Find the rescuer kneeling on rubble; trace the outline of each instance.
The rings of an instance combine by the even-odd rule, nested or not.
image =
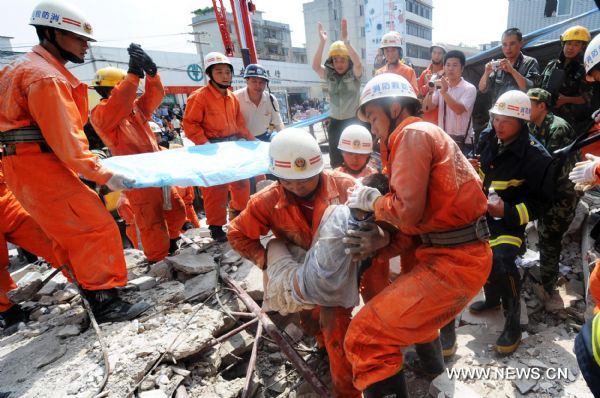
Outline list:
[[[101,102],[91,111],[91,121],[97,133],[110,150],[113,156],[130,155],[144,153],[159,152],[160,148],[149,124],[153,112],[162,102],[164,95],[164,89],[156,66],[151,58],[139,45],[131,44],[128,49],[130,56],[128,72],[112,67],[103,68],[97,71],[92,85],[102,98]],[[183,201],[174,187],[157,188],[156,187],[129,190],[126,194],[135,218],[135,223],[139,229],[144,253],[148,261],[153,262],[160,261],[177,249],[176,243],[186,218],[185,207]],[[163,189],[169,189],[171,196],[171,209],[164,209]],[[137,99],[137,87],[145,74],[144,93]]]
[[[197,145],[240,140],[256,140],[246,126],[239,102],[235,95],[228,90],[232,81],[233,67],[230,60],[223,54],[216,52],[211,52],[205,56],[204,62],[206,75],[210,78],[209,84],[193,92],[189,98],[184,115],[185,135]],[[250,194],[250,181],[246,179],[226,184],[201,188],[203,198],[207,224],[213,239],[219,242],[223,242],[227,239],[222,227],[227,223],[227,209],[228,193],[231,192],[231,199],[229,206],[231,215],[230,220],[246,207]]]
[[[531,113],[531,103],[529,97],[521,91],[511,90],[501,95],[490,111],[492,128],[482,133],[479,150],[481,154],[480,161],[473,160],[472,164],[478,170],[484,181],[484,188],[488,195],[488,214],[487,218],[491,233],[490,243],[493,253],[493,263],[492,272],[484,288],[486,300],[473,303],[470,307],[471,312],[479,312],[502,305],[505,319],[504,329],[496,342],[496,349],[499,353],[510,354],[516,350],[521,340],[520,314],[521,310],[520,301],[521,278],[515,262],[517,256],[524,251],[524,234],[527,223],[538,218],[544,212],[545,204],[551,204],[554,190],[554,171],[553,160],[544,147],[531,136],[527,126]]]
[[[279,179],[278,183],[273,184],[254,195],[250,200],[246,209],[230,223],[228,234],[229,243],[241,255],[251,260],[260,268],[264,270],[267,264],[267,252],[259,239],[271,230],[276,237],[307,251],[311,246],[325,211],[330,205],[346,203],[347,191],[356,184],[356,180],[345,174],[334,171],[323,170],[324,166],[321,151],[317,141],[308,133],[298,128],[286,128],[276,135],[270,146],[270,163],[269,171]],[[318,307],[312,311],[304,311],[301,315],[304,321],[304,327],[317,334],[319,326],[312,325],[310,321],[320,318],[321,337],[328,353],[335,397],[360,397],[360,392],[353,387],[351,366],[346,357],[342,343],[351,317],[352,308],[332,307]],[[363,274],[362,285],[371,284],[380,279],[368,276],[378,272],[380,267],[371,267]],[[376,290],[372,285],[368,290]]]
[[[357,186],[350,196],[347,206],[375,212],[375,222],[397,227],[389,240],[362,236],[352,240],[354,250],[384,254],[390,257],[400,254],[402,261],[402,272],[394,282],[365,305],[350,323],[344,346],[349,360],[352,364],[354,385],[367,397],[408,397],[404,374],[402,349],[414,344],[418,355],[406,359],[415,370],[430,374],[441,374],[444,368],[438,330],[456,316],[483,285],[490,271],[492,256],[487,240],[489,234],[484,216],[488,207],[480,179],[452,139],[440,128],[419,118],[421,106],[410,83],[400,75],[385,73],[372,78],[362,91],[358,115],[364,121],[370,122],[372,131],[390,150],[388,169],[391,191],[383,196],[374,188]],[[411,248],[402,243],[407,236],[416,240]],[[349,238],[356,237],[357,232],[349,232]]]

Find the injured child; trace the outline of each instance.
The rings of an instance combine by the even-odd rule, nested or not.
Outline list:
[[[348,252],[348,245],[345,241],[349,230],[367,231],[379,228],[373,221],[373,215],[357,209],[351,209],[344,204],[328,206],[322,218],[311,247],[308,251],[279,239],[272,239],[268,244],[265,289],[263,309],[267,311],[275,311],[285,314],[297,312],[319,306],[351,308],[359,304],[359,282],[361,274],[370,264],[371,258],[361,261]],[[380,173],[365,177],[362,184],[376,188],[384,195],[388,192],[388,179]]]

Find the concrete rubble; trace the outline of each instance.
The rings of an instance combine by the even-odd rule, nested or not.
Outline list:
[[[262,299],[262,272],[225,245],[214,245],[203,230],[193,230],[185,235],[203,249],[183,247],[179,253],[155,264],[146,264],[142,251],[125,250],[130,282],[124,296],[144,299],[153,307],[138,319],[128,322],[101,325],[111,375],[104,390],[111,397],[125,397],[129,393],[140,398],[238,397],[242,392],[258,323],[251,324],[244,330],[222,340],[218,338],[251,320],[253,316],[238,297],[217,278],[219,272],[227,272],[259,305]],[[535,281],[539,279],[539,260],[532,259],[523,270],[524,282],[521,322],[524,331],[522,344],[513,355],[504,357],[495,354],[494,343],[504,324],[500,309],[476,316],[465,310],[457,320],[458,352],[447,365],[449,370],[433,380],[424,379],[408,371],[407,375],[411,396],[444,398],[591,397],[579,371],[573,351],[573,341],[587,314],[584,268],[578,232],[586,228],[588,207],[581,205],[575,221],[579,224],[567,238],[561,261],[566,271],[561,277],[558,293],[565,306],[549,314],[535,291]],[[35,294],[34,292],[52,270],[43,264],[32,264],[14,272],[24,307],[31,311],[30,322],[20,325],[13,334],[0,336],[0,393],[10,393],[9,398],[55,396],[74,398],[94,397],[105,374],[102,350],[75,287],[60,273]],[[264,334],[259,342],[255,369],[248,397],[316,397],[309,384],[301,378],[275,342]],[[271,318],[319,377],[329,385],[328,364],[322,352],[317,350],[314,338],[304,336],[297,315],[283,316],[271,314]],[[542,377],[499,377],[498,372],[530,371],[537,368]],[[534,228],[529,228],[528,247],[535,256],[537,249]],[[493,372],[477,375],[454,373],[472,370]],[[591,249],[584,254],[587,259],[600,257]],[[548,371],[562,372],[552,379]]]

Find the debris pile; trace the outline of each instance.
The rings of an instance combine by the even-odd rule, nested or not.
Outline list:
[[[263,278],[262,272],[225,245],[215,245],[202,229],[187,231],[186,240],[177,254],[158,263],[148,264],[140,250],[125,250],[130,282],[125,289],[125,296],[136,296],[152,304],[149,311],[134,321],[101,325],[105,353],[92,327],[75,286],[59,273],[39,289],[43,282],[53,271],[43,264],[31,264],[12,273],[20,288],[13,293],[27,299],[22,305],[30,312],[30,321],[0,338],[0,393],[10,393],[9,397],[63,396],[79,398],[101,396],[152,398],[157,397],[319,397],[319,387],[330,383],[325,352],[317,349],[313,338],[303,335],[297,315],[259,317]],[[528,251],[521,260],[524,279],[521,323],[524,331],[522,344],[512,356],[502,357],[494,352],[494,343],[504,324],[500,309],[476,316],[465,310],[457,320],[458,351],[448,364],[449,371],[430,381],[408,372],[409,389],[414,397],[591,397],[572,352],[574,339],[590,310],[586,302],[585,282],[590,263],[598,257],[590,240],[580,239],[596,220],[583,204],[563,250],[559,294],[564,306],[549,313],[536,291],[539,280],[539,260],[535,227],[528,229]],[[529,377],[501,376],[499,372],[512,372],[537,369],[537,374]],[[105,375],[104,354],[111,370],[106,385],[101,389]],[[457,374],[474,370],[493,372],[486,374]],[[561,372],[552,379],[549,369]]]

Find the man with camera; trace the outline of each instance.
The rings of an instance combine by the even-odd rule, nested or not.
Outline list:
[[[471,121],[471,116],[476,96],[476,87],[462,78],[465,61],[465,55],[460,51],[453,50],[448,52],[444,58],[443,76],[435,81],[430,81],[427,94],[423,103],[426,112],[437,109],[438,113],[438,126],[451,136],[464,153],[472,148],[474,132]]]
[[[485,69],[479,83],[479,90],[483,93],[492,90],[492,101],[495,102],[499,96],[508,91],[515,90],[525,91],[532,88],[540,73],[538,63],[536,59],[525,55],[520,51],[523,45],[521,31],[517,28],[509,28],[502,34],[502,50],[505,57],[504,59],[490,61],[485,65]]]

